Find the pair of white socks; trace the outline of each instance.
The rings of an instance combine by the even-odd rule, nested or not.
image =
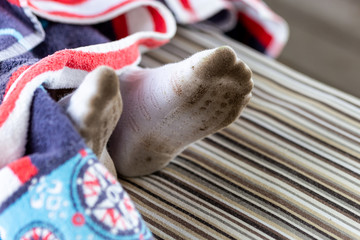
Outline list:
[[[250,100],[253,84],[250,70],[242,61],[238,60],[233,50],[227,46],[214,49],[202,51],[178,63],[170,64],[154,69],[131,68],[118,77],[112,69],[102,66],[87,75],[84,81],[75,92],[59,101],[78,130],[88,145],[111,172],[116,176],[116,172],[123,176],[131,177],[149,174],[162,168],[188,145],[227,126],[238,118],[242,110]]]

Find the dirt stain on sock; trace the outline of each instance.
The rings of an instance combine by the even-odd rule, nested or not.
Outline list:
[[[181,84],[178,83],[179,79],[178,79],[175,77],[174,76],[171,80],[171,82],[172,88],[175,93],[177,96],[181,96],[183,92]]]
[[[195,92],[189,97],[189,101],[188,102],[189,104],[194,105],[196,103],[204,96],[208,89],[207,87],[201,84],[200,84]]]

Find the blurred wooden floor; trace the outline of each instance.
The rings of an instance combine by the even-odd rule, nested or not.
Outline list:
[[[288,22],[290,29],[290,37],[287,45],[278,60],[295,69],[329,85],[349,93],[360,98],[360,0],[303,0],[299,1],[293,0],[264,0],[268,5]]]

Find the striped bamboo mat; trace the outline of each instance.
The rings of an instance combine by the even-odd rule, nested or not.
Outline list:
[[[343,239],[360,239],[360,100],[301,75],[226,38],[215,34],[201,33],[180,28],[177,35],[170,44],[144,56],[143,66],[153,67],[180,60],[200,50],[225,45],[231,45],[241,58],[252,68],[255,85],[251,102],[242,114],[241,118],[227,128],[192,145],[181,154],[166,168],[152,175],[140,178],[122,179],[121,182],[131,196],[157,239]]]

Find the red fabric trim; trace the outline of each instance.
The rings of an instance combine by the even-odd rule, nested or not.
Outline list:
[[[170,39],[162,40],[161,41],[152,39],[142,39],[144,40],[140,41],[140,45],[143,45],[149,48],[154,48],[164,45],[170,41]]]
[[[84,225],[85,223],[85,217],[80,213],[78,212],[74,214],[72,218],[72,222],[74,226],[79,227]]]
[[[164,19],[159,12],[155,8],[151,7],[147,7],[147,8],[151,15],[153,20],[154,26],[155,27],[154,31],[162,33],[166,33],[167,31],[167,27],[166,23]]]
[[[191,5],[189,0],[180,0],[180,2],[184,9],[190,12],[194,12],[194,11]]]
[[[8,0],[9,3],[10,1],[10,3],[18,6],[22,6],[20,4],[20,0]]]
[[[80,4],[89,0],[54,0],[52,1],[58,2],[64,4],[71,5],[75,5]]]
[[[238,19],[247,29],[265,48],[273,41],[273,36],[267,32],[265,28],[256,21],[244,13],[243,12],[239,12],[238,15]]]
[[[195,11],[191,5],[191,2],[188,0],[180,0],[180,2],[184,9],[185,10],[190,14],[190,18],[189,20],[193,23],[197,22],[198,20],[196,11]]]
[[[6,95],[11,86],[16,80],[24,71],[30,67],[30,66],[26,65],[28,66],[22,66],[19,68],[14,72],[13,73],[10,78],[8,83],[7,84],[5,92],[5,96]]]
[[[81,151],[79,152],[82,158],[83,157],[87,156],[87,153],[85,149],[81,149],[83,150],[79,150]]]
[[[92,15],[82,15],[71,13],[59,11],[45,11],[41,9],[38,8],[30,2],[29,1],[29,6],[34,9],[35,9],[40,12],[63,17],[72,18],[77,18],[90,19],[98,17],[104,15],[117,9],[131,2],[137,1],[139,0],[129,0],[122,2],[100,13]]]
[[[14,173],[17,176],[21,183],[25,183],[34,176],[38,173],[38,169],[32,163],[30,158],[28,157],[23,157],[9,164],[8,165],[8,166]]]
[[[121,39],[128,36],[129,34],[128,30],[128,26],[126,16],[127,15],[123,14],[119,16],[112,20],[112,24],[114,31],[115,34],[117,39]]]

